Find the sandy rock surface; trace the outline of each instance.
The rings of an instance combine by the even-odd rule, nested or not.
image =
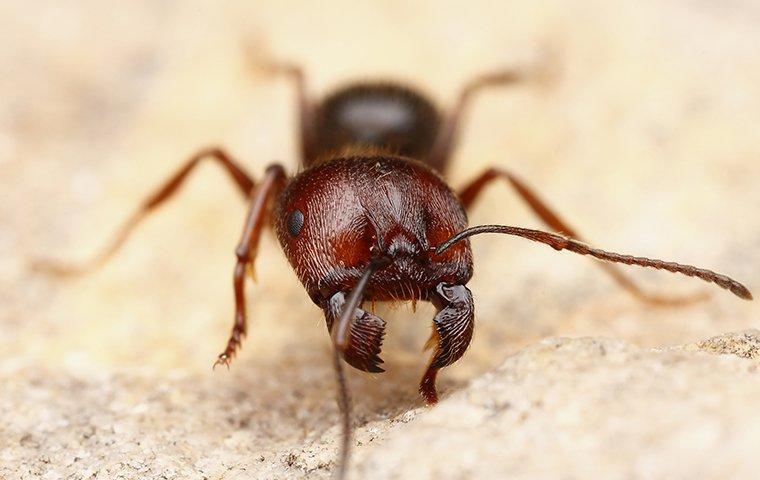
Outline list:
[[[113,261],[91,275],[63,281],[31,271],[29,262],[40,255],[81,260],[97,249],[149,191],[198,148],[221,144],[257,177],[273,160],[297,170],[292,90],[287,83],[253,73],[240,46],[248,44],[303,65],[315,96],[356,78],[393,78],[419,86],[444,108],[473,74],[554,57],[557,75],[551,81],[484,93],[472,105],[448,180],[456,188],[491,165],[512,169],[541,192],[583,235],[602,248],[696,264],[732,275],[760,293],[760,7],[749,1],[706,2],[701,0],[454,2],[268,2],[134,1],[126,9],[95,0],[71,1],[1,2],[0,127],[0,479],[147,479],[328,478],[333,467],[337,422],[328,340],[320,311],[309,302],[270,234],[263,239],[256,265],[258,283],[249,288],[251,333],[230,371],[209,368],[226,341],[233,313],[230,278],[246,205],[214,166],[202,165],[175,199],[146,221]],[[679,309],[648,308],[621,291],[589,260],[514,239],[485,236],[472,240],[477,271],[469,285],[477,300],[477,331],[467,356],[440,375],[441,405],[424,409],[415,391],[429,354],[422,351],[434,312],[430,306],[379,306],[378,314],[388,321],[384,375],[350,374],[357,426],[355,478],[755,478],[760,437],[757,366],[760,305],[684,277],[629,268],[630,275],[647,290],[670,294],[713,293],[707,301]],[[541,226],[506,187],[493,185],[470,213],[470,222]]]
[[[638,348],[619,340],[592,338],[543,340],[527,348],[450,397],[437,408],[419,415],[415,421],[396,429],[365,450],[359,470],[361,478],[573,478],[754,478],[760,463],[755,453],[760,434],[760,418],[754,410],[760,387],[758,331],[754,330],[707,339],[692,354],[674,349],[655,351]]]
[[[357,454],[356,477],[372,479],[551,478],[639,478],[752,478],[760,465],[755,449],[760,439],[760,416],[755,408],[760,391],[760,330],[750,330],[714,337],[692,345],[658,350],[639,348],[620,340],[601,338],[548,338],[524,349],[496,368],[448,396],[436,408],[382,409],[361,416],[356,436]],[[76,373],[37,371],[27,375],[24,382],[4,381],[0,425],[4,434],[2,478],[330,478],[339,431],[329,425],[338,412],[303,401],[315,387],[307,379],[300,388],[267,402],[250,398],[256,389],[277,389],[275,381],[252,385],[237,377],[235,385],[221,385],[206,376],[175,375],[159,377],[124,372],[84,378]]]

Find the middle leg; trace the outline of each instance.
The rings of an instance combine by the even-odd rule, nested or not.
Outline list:
[[[484,188],[496,179],[506,180],[519,196],[529,207],[551,230],[576,240],[585,241],[582,236],[557,214],[553,208],[540,198],[536,192],[512,173],[503,169],[489,168],[457,193],[465,209],[469,209],[482,192]],[[668,296],[653,294],[643,290],[616,266],[605,262],[596,263],[622,288],[638,300],[651,305],[660,306],[677,306],[689,304],[704,298],[702,294],[686,296]]]
[[[58,275],[67,276],[88,273],[107,262],[123,245],[134,230],[147,216],[173,197],[190,175],[204,159],[212,159],[226,171],[240,192],[245,198],[249,197],[254,186],[254,181],[246,171],[228,154],[220,148],[213,147],[201,150],[188,159],[185,163],[144,200],[138,208],[122,225],[108,244],[88,260],[81,263],[68,263],[47,259],[37,260],[35,267],[41,270]]]

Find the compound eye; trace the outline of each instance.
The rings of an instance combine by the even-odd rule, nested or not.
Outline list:
[[[287,219],[287,229],[290,235],[295,237],[299,234],[304,224],[305,219],[304,215],[301,211],[296,209],[292,211],[289,215]]]

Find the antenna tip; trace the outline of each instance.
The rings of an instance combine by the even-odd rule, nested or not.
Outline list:
[[[750,291],[743,285],[735,281],[730,287],[730,291],[740,298],[747,300],[753,300],[753,297]]]

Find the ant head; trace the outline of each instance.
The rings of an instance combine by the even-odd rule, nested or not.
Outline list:
[[[376,272],[367,288],[368,295],[377,300],[425,298],[426,292],[442,281],[459,282],[468,281],[472,271],[471,251],[467,242],[460,243],[444,253],[431,259],[432,249],[466,226],[466,218],[460,203],[438,176],[421,163],[399,157],[379,156],[362,156],[334,160],[309,169],[294,178],[279,197],[275,213],[277,235],[287,257],[313,301],[319,305],[336,293],[350,291],[371,261],[381,258],[389,260]]]

